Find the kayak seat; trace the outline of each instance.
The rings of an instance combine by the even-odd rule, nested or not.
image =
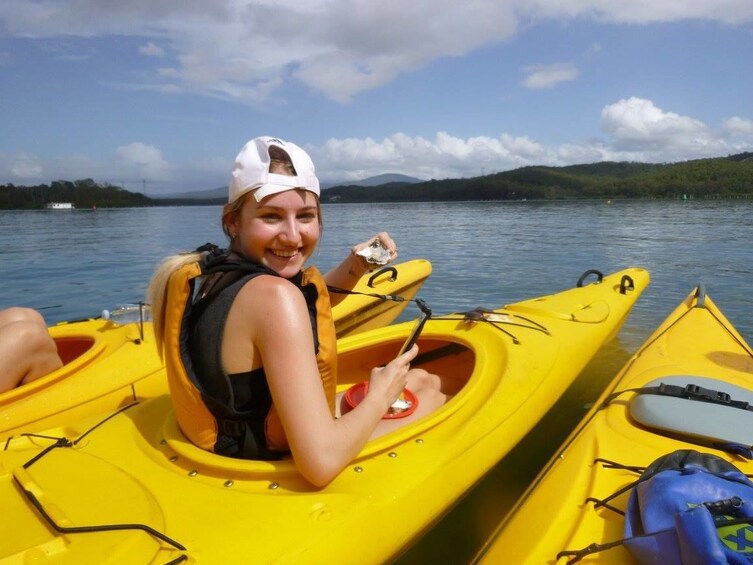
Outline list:
[[[653,393],[638,393],[632,399],[629,406],[630,416],[637,422],[653,431],[674,437],[688,442],[733,452],[753,459],[753,391],[714,378],[691,375],[672,375],[651,381],[641,388],[658,387],[662,384],[685,388],[689,385],[695,385],[716,393],[726,393],[731,402],[727,403],[712,402]],[[746,409],[746,403],[751,404]]]

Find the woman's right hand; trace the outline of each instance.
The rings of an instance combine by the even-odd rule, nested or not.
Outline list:
[[[414,345],[410,350],[392,360],[391,362],[384,366],[375,368],[371,371],[367,396],[374,395],[384,403],[385,414],[392,404],[399,398],[407,383],[407,375],[410,368],[410,363],[418,355],[418,346]]]

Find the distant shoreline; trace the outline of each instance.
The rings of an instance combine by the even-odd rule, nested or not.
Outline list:
[[[697,202],[747,200],[753,200],[753,194],[720,196],[714,195],[687,198],[677,197],[645,197],[623,198],[552,198],[507,200],[491,199],[438,200],[399,200],[347,201],[323,201],[322,204],[331,205],[364,204],[401,204],[446,203],[450,202],[465,203],[475,202],[486,203],[504,203],[512,205],[529,204],[564,203],[579,203],[602,202],[606,204],[616,204],[620,202],[656,201],[679,202]],[[32,208],[0,208],[0,210],[17,211],[42,211],[52,213],[96,212],[98,210],[108,210],[142,208],[173,207],[204,207],[211,206],[222,207],[226,202],[193,200],[174,202],[167,199],[154,199],[153,202],[123,206],[123,205],[109,207],[104,205],[100,205],[93,207],[76,207],[72,209],[58,210],[49,209],[43,206]]]
[[[321,203],[453,202],[494,201],[530,201],[627,200],[646,199],[669,200],[708,199],[748,199],[753,197],[753,152],[722,157],[665,164],[622,162],[605,162],[559,167],[531,166],[478,177],[410,182],[403,180],[374,185],[357,184],[328,187],[321,191]],[[151,198],[141,193],[134,193],[109,184],[99,185],[91,179],[72,181],[56,181],[50,184],[30,187],[0,185],[0,209],[42,209],[49,202],[69,202],[78,209],[154,206],[196,206],[225,204],[226,197],[221,188],[210,191],[212,197]]]

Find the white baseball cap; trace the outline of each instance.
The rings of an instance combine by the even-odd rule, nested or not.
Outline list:
[[[315,170],[312,160],[306,152],[295,144],[272,137],[264,136],[250,140],[242,149],[235,160],[229,187],[229,195],[228,202],[231,203],[247,192],[255,190],[254,196],[257,202],[270,195],[297,188],[307,190],[319,197],[320,193],[319,182],[315,174]],[[278,147],[287,153],[296,172],[295,176],[286,175],[269,172],[270,160],[269,149],[272,145]]]

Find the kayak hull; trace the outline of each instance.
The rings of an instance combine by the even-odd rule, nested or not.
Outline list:
[[[627,362],[590,411],[536,478],[517,504],[501,522],[475,561],[486,563],[566,563],[573,555],[556,556],[563,551],[578,551],[590,545],[614,542],[624,537],[624,517],[611,510],[586,501],[590,498],[602,499],[635,481],[638,476],[635,472],[605,467],[597,458],[630,466],[645,467],[661,456],[679,449],[689,449],[711,453],[731,462],[744,473],[753,473],[753,462],[711,447],[704,441],[638,424],[630,410],[636,396],[633,392],[621,393],[605,406],[608,395],[661,382],[670,383],[680,376],[701,383],[707,378],[752,391],[753,351],[708,295],[692,292],[666,319]],[[582,557],[579,563],[635,564],[625,546],[618,545],[614,548]],[[691,415],[685,418],[686,425],[704,427],[702,407],[696,402]],[[610,506],[625,511],[628,492],[610,501]],[[671,419],[673,410],[667,410],[667,417]]]
[[[22,534],[0,541],[0,558],[26,559],[43,554],[49,563],[75,563],[97,554],[98,562],[121,563],[126,552],[131,562],[162,563],[185,558],[191,563],[226,563],[250,560],[259,563],[383,562],[393,558],[419,537],[521,439],[557,399],[606,340],[618,330],[650,278],[643,269],[628,269],[593,284],[511,305],[485,314],[486,320],[471,321],[457,313],[429,320],[419,341],[420,354],[415,363],[435,373],[454,376],[462,389],[444,408],[368,443],[360,455],[323,489],[314,488],[298,474],[293,461],[242,461],[217,456],[194,447],[180,433],[167,395],[138,404],[106,419],[104,414],[44,432],[44,436],[82,438],[70,447],[45,450],[52,440],[25,436],[12,439],[0,457],[0,500],[14,506],[13,518],[0,512],[0,527],[14,525]],[[413,324],[403,323],[338,340],[339,392],[368,378],[370,368],[393,358]],[[51,530],[23,492],[32,492],[63,521],[76,527],[118,523],[148,525],[168,539],[161,539],[143,530],[93,531],[72,534]],[[620,279],[627,274],[635,283],[634,290],[620,292]]]
[[[114,410],[135,401],[142,401],[168,392],[164,364],[158,355],[151,322],[120,325],[98,318],[58,324],[49,328],[64,364],[60,369],[22,386],[0,394],[0,441],[19,432],[33,432],[106,410]],[[430,275],[433,268],[428,260],[416,259],[394,265],[361,278],[352,291],[359,293],[349,295],[332,310],[338,338],[390,324],[400,315]],[[384,300],[380,295],[400,296],[402,301]]]

